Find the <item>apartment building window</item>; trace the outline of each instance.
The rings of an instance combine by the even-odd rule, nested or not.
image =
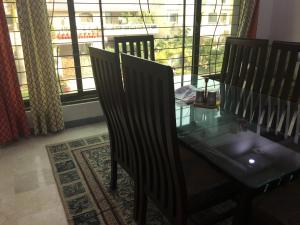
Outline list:
[[[178,23],[178,13],[171,13],[169,17],[169,21],[174,23]]]
[[[217,23],[218,17],[217,13],[209,13],[208,19],[208,23],[210,24],[214,24]]]
[[[222,13],[220,16],[220,23],[222,24],[226,24],[227,22],[227,14],[226,13]]]
[[[156,60],[160,63],[172,66],[175,72],[175,86],[187,84],[191,81],[184,74],[192,74],[194,22],[196,5],[194,0],[159,0],[153,1],[125,0],[117,2],[112,0],[103,0],[101,6],[98,0],[46,0],[51,28],[52,41],[56,72],[59,82],[62,102],[75,102],[82,99],[94,99],[96,95],[95,86],[88,49],[90,47],[97,47],[113,51],[113,41],[115,36],[149,34],[154,35]],[[226,6],[222,7],[224,0],[202,0],[202,12],[198,12],[203,17],[200,29],[200,48],[199,74],[213,73],[218,70],[212,70],[215,64],[213,60],[217,52],[219,64],[223,50],[222,44],[225,37],[231,33],[232,24],[225,24],[225,15],[236,16],[233,12],[235,0],[226,0]],[[9,23],[9,27],[23,98],[28,99],[28,91],[26,79],[26,72],[23,59],[22,46],[18,24],[18,20],[15,0],[4,0],[5,9]],[[216,23],[221,14],[220,22],[224,24],[215,30],[212,23]]]
[[[104,22],[107,24],[113,24],[112,12],[106,12],[104,16]]]
[[[218,22],[218,25],[225,25],[227,21],[227,14],[225,13],[218,14],[216,13],[209,13],[208,18],[208,23],[211,24],[217,24]]]
[[[81,13],[80,16],[80,22],[83,23],[92,23],[93,21],[93,15],[89,13]]]

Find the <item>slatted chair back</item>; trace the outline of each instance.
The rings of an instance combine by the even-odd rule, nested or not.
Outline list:
[[[264,96],[271,96],[273,99],[265,99],[263,113],[260,118],[261,124],[266,126],[267,130],[274,131],[277,133],[284,133],[285,138],[286,137],[294,135],[298,138],[299,134],[299,122],[295,122],[298,114],[298,105],[300,98],[300,67],[299,69],[300,61],[300,43],[290,42],[274,41],[272,44],[265,77],[261,91]],[[291,104],[287,106],[287,101],[291,102]]]
[[[134,131],[133,135],[139,146],[140,160],[143,160],[139,164],[144,165],[140,179],[143,183],[144,189],[146,192],[167,217],[174,219],[181,215],[179,208],[185,205],[186,197],[183,193],[186,193],[184,177],[180,159],[176,133],[175,114],[174,88],[173,79],[173,72],[171,67],[162,65],[157,63],[128,55],[122,54],[121,57],[124,80],[125,94],[128,102],[129,120]]]
[[[122,81],[118,54],[95,48],[90,48],[90,53],[93,71],[96,87],[99,97],[107,122],[109,132],[111,147],[112,161],[117,161],[130,175],[134,175],[137,166],[135,163],[133,149],[131,145],[130,129],[128,127],[127,114],[124,95],[124,91]]]
[[[138,57],[155,61],[154,40],[154,36],[152,35],[141,35],[137,36],[122,36],[116,37],[114,38],[115,46],[115,52],[118,53],[123,53],[133,55]]]
[[[240,104],[241,102],[248,98],[248,95],[252,92],[258,93],[260,89],[264,74],[268,47],[268,40],[257,39],[237,38],[229,37],[226,41],[222,68],[221,73],[221,83],[225,84],[226,88],[221,94],[222,100],[222,105],[228,110],[230,110],[237,114],[245,114],[245,108],[247,112],[248,105]]]
[[[266,95],[271,95],[272,97],[279,98],[283,100],[290,100],[294,102],[298,101],[300,97],[300,70],[299,65],[300,57],[300,43],[286,42],[278,41],[274,41],[272,44],[271,51],[268,63],[266,75],[262,89],[262,93]]]
[[[249,88],[253,85],[254,90],[259,90],[259,86],[263,78],[263,72],[264,72],[268,46],[268,40],[258,39],[237,38],[229,37],[226,41],[223,61],[221,73],[221,82],[224,83],[236,86],[242,88],[245,84],[245,88]]]

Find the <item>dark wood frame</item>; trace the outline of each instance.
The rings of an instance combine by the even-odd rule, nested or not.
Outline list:
[[[90,53],[93,72],[97,91],[99,96],[99,100],[102,106],[104,114],[106,118],[110,138],[111,158],[111,189],[114,190],[117,188],[117,163],[133,178],[135,185],[134,216],[137,217],[139,208],[139,187],[138,183],[139,169],[138,162],[136,156],[137,154],[133,144],[132,135],[131,136],[132,131],[128,125],[128,117],[126,109],[126,105],[122,80],[118,54],[104,50],[90,47]]]
[[[257,70],[261,76],[257,77],[257,76],[245,81],[246,83],[245,87],[253,85],[253,92],[263,95],[260,100],[262,103],[262,110],[268,111],[269,97],[276,99],[274,100],[270,100],[272,105],[271,109],[275,113],[281,113],[278,118],[285,115],[287,105],[283,105],[284,111],[277,111],[278,103],[277,99],[282,100],[284,104],[285,101],[298,102],[300,98],[300,68],[296,66],[299,62],[300,48],[300,43],[274,41],[271,46],[272,47],[265,50],[265,46],[261,46],[264,50],[264,60],[260,61],[261,68]],[[246,212],[251,212],[251,201],[258,193],[258,191],[247,189],[245,189],[241,196],[239,206],[235,217],[233,223],[237,225],[244,224],[248,218]],[[241,87],[242,80],[237,79],[233,81],[230,79],[226,80],[226,68],[222,72],[222,81],[230,86],[232,84]],[[235,62],[233,57],[231,63],[228,62],[230,58],[229,56],[230,48],[226,46],[224,60],[224,66],[230,64],[232,72]],[[240,58],[241,52],[239,56],[236,52],[235,60],[242,61]],[[242,39],[233,41],[237,43],[246,41]],[[268,119],[264,118],[264,123],[269,123]],[[266,135],[274,138],[274,136],[265,133],[262,135]],[[298,110],[296,109],[290,109],[291,112]],[[257,110],[258,101],[256,101],[256,110]],[[232,42],[232,37],[227,41]],[[264,45],[263,42],[260,43]]]
[[[294,102],[298,101],[300,97],[300,70],[298,67],[298,71],[296,71],[299,60],[300,50],[300,43],[292,42],[275,41],[272,43],[270,55],[268,62],[266,74],[263,85],[262,89],[262,93],[267,95],[269,94],[273,97],[279,98],[285,100],[290,100]],[[281,85],[282,87],[282,93],[279,92]],[[274,85],[271,86],[273,80]],[[292,93],[288,93],[291,91],[292,89]]]
[[[283,131],[285,137],[292,135],[297,132],[295,124],[291,124],[291,120],[296,117],[298,109],[297,108],[297,104],[300,98],[300,68],[296,65],[299,64],[300,48],[300,43],[292,42],[274,41],[271,46],[270,54],[268,59],[266,72],[262,86],[261,93],[266,96],[263,100],[263,109],[264,113],[261,118],[262,123],[266,125],[268,131],[270,129],[275,130],[276,134]],[[285,121],[285,126],[278,121]],[[292,104],[287,105],[289,101]],[[271,96],[271,99],[266,98]],[[268,114],[267,117],[263,115]]]
[[[144,225],[145,221],[147,204],[147,197],[151,198],[154,203],[166,217],[171,224],[178,225],[186,225],[188,215],[196,211],[208,208],[231,197],[237,190],[235,186],[231,186],[230,179],[225,178],[231,188],[223,188],[221,194],[216,192],[214,197],[208,200],[198,199],[196,206],[190,207],[189,201],[185,177],[182,162],[182,158],[185,153],[179,150],[189,151],[187,147],[180,147],[176,129],[173,72],[172,68],[152,61],[145,60],[125,54],[121,54],[125,93],[130,126],[133,130],[132,134],[138,149],[137,153],[141,172],[139,177],[141,194],[139,198],[141,202],[140,214],[138,218],[138,225]],[[198,164],[199,162],[202,166],[196,168],[205,170],[211,176],[211,172],[223,178],[223,174],[217,172],[210,164],[206,164],[205,160],[192,154],[195,157],[199,159]],[[199,192],[202,197],[209,189],[207,186]],[[214,182],[209,184],[212,189],[218,186],[223,186]]]
[[[167,66],[163,66],[154,62],[137,61],[137,58],[123,54],[121,55],[124,78],[125,95],[127,100],[129,115],[134,115],[130,120],[130,126],[138,132],[133,132],[134,138],[140,147],[139,152],[139,158],[143,163],[142,173],[144,176],[140,178],[145,193],[141,198],[143,202],[147,202],[147,195],[151,198],[162,212],[170,218],[176,218],[171,224],[185,225],[183,221],[186,220],[183,208],[186,204],[186,197],[184,193],[186,193],[184,176],[182,170],[179,155],[179,151],[177,145],[176,122],[174,114],[175,106],[174,102],[173,71],[171,67]],[[153,86],[153,78],[161,81],[155,84],[158,85],[157,92],[153,92],[153,96],[148,96],[144,99],[138,98],[142,95],[137,94],[145,88]],[[160,121],[162,124],[151,122],[141,117],[139,105],[143,105],[144,109],[143,113],[147,113],[150,117],[152,114],[156,121],[158,116],[163,116]],[[144,204],[140,215],[139,225],[145,224],[145,216],[147,204]],[[149,132],[149,138],[157,135],[155,139],[145,141],[145,139],[141,138],[138,133]],[[156,109],[158,109],[152,100],[159,100],[159,106],[164,108],[165,112],[170,112],[163,115]],[[160,192],[169,193],[167,196],[159,196]],[[158,180],[152,176],[152,172],[159,176]],[[140,73],[142,71],[151,71],[151,77],[150,74]],[[161,154],[157,152],[158,148],[162,150]],[[157,146],[150,151],[151,146]],[[153,150],[153,155],[148,154]],[[138,69],[133,72],[133,68]],[[148,129],[144,130],[147,125]],[[155,157],[158,157],[156,162]],[[133,76],[138,74],[140,76]]]
[[[116,37],[114,38],[115,46],[115,52],[118,53],[128,53],[128,54],[147,59],[154,61],[155,61],[154,39],[154,35],[138,35],[134,36],[122,36]],[[122,46],[120,49],[120,45]]]
[[[221,83],[224,84],[221,90],[221,107],[225,110],[231,111],[236,114],[244,116],[246,118],[250,119],[251,115],[249,107],[249,104],[244,104],[243,100],[250,98],[249,93],[259,93],[264,76],[267,57],[268,45],[268,40],[260,39],[239,38],[229,37],[226,41],[223,63],[221,73]],[[226,97],[230,95],[230,99]],[[234,87],[234,90],[231,88]]]

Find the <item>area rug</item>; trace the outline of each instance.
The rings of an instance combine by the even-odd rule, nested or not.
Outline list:
[[[112,192],[109,188],[110,180],[110,155],[109,138],[108,133],[64,142],[46,146],[56,182],[68,220],[70,225],[136,225],[133,219],[133,182],[123,169],[118,168],[118,186],[117,190]],[[147,211],[147,225],[167,225],[167,222],[154,205],[150,202]],[[209,215],[212,212],[202,212],[194,216],[190,219],[189,224],[198,224],[198,219]],[[227,202],[214,208],[213,211],[219,211],[228,210],[228,207],[232,207],[232,203]],[[230,220],[217,224],[224,225],[230,224]]]

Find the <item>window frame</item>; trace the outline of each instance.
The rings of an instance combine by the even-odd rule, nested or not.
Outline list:
[[[75,10],[75,6],[77,2],[73,0],[67,0],[67,10],[68,18],[70,26],[71,40],[72,51],[72,55],[74,62],[74,67],[76,83],[77,88],[76,93],[65,93],[63,92],[60,94],[62,103],[63,105],[76,104],[74,103],[94,101],[98,99],[96,90],[84,90],[83,85],[83,81],[84,77],[82,73],[81,61],[80,57],[81,55],[80,46],[76,21],[78,17]],[[169,16],[169,21],[181,25],[179,26],[183,29],[181,38],[183,39],[182,44],[182,53],[180,56],[183,63],[181,64],[182,68],[181,81],[182,86],[184,82],[183,74],[187,66],[191,68],[191,82],[194,86],[197,82],[195,81],[198,74],[198,68],[199,58],[201,54],[200,45],[200,36],[201,38],[200,29],[202,24],[201,21],[201,12],[203,0],[195,0],[194,4],[193,25],[193,33],[191,37],[189,37],[193,39],[192,44],[192,55],[187,57],[191,57],[192,59],[191,65],[185,65],[186,51],[187,47],[185,42],[186,36],[186,21],[185,23],[186,15],[186,0],[182,0],[183,18],[183,22],[179,21],[179,14],[170,12],[168,16]],[[113,15],[113,11],[111,12],[102,12],[102,7],[104,3],[100,0],[99,0],[98,5],[99,5],[101,33],[102,41],[102,48],[105,49],[104,22],[112,21],[111,16]],[[30,108],[30,104],[28,98],[23,98],[26,108]],[[85,16],[92,15],[94,14],[88,13],[81,13]],[[232,28],[232,32],[234,35],[236,28]],[[232,18],[232,25],[234,22],[234,12]],[[237,10],[233,5],[235,11],[239,11],[239,8],[239,6]],[[171,21],[171,18],[176,18],[175,21]],[[240,0],[234,0],[234,4]],[[222,0],[222,4],[227,1]],[[235,18],[235,21],[238,21],[238,18]],[[230,17],[230,15],[226,15],[226,17]],[[223,14],[220,16],[223,17]],[[238,13],[239,18],[239,12]]]
[[[202,1],[204,0],[195,0],[195,8],[194,19],[193,40],[193,52],[192,56],[193,56],[192,64],[191,85],[197,86],[198,84],[199,68],[200,50],[201,48],[200,43],[201,31],[200,33],[202,22],[202,14],[201,16],[202,8]],[[241,3],[240,5],[241,0],[233,0],[233,4],[232,6],[233,8],[231,26],[231,35],[236,35],[239,24],[240,11]],[[213,74],[215,75],[210,75],[213,79],[217,79],[218,78],[220,74]],[[226,4],[227,0],[222,0],[222,4]],[[203,76],[206,77],[208,76]]]

